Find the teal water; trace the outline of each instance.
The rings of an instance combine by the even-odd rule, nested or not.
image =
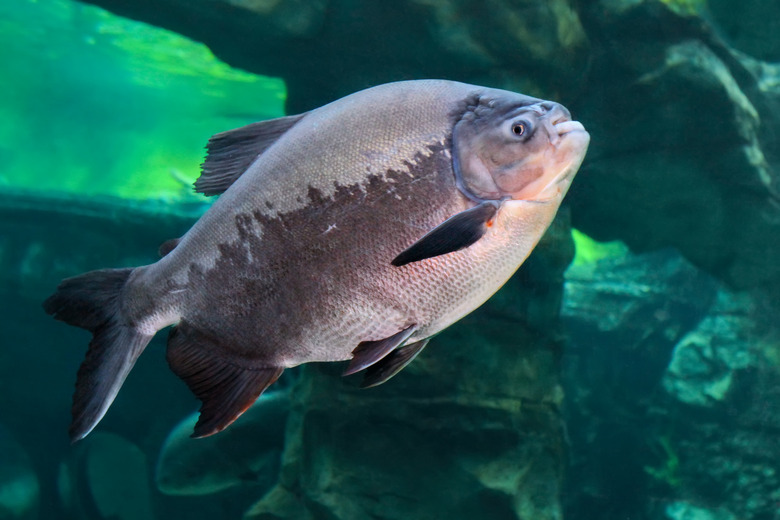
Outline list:
[[[127,198],[186,197],[202,160],[204,143],[212,134],[258,120],[281,116],[286,92],[282,80],[257,76],[225,66],[203,45],[164,30],[122,18],[92,6],[64,0],[23,0],[0,5],[0,48],[4,49],[2,64],[6,79],[0,86],[0,137],[5,162],[0,183],[11,188],[46,190],[87,194],[109,194]]]
[[[780,302],[780,37],[780,9],[768,0],[742,7],[728,0],[509,1],[409,0],[378,4],[345,0],[193,2],[188,11],[166,18],[141,2],[94,0],[170,28],[157,27],[73,0],[17,0],[0,3],[0,415],[0,520],[218,518],[330,520],[462,518],[558,520],[780,520],[780,330],[776,318]],[[67,437],[73,388],[90,334],[50,319],[40,306],[62,279],[95,269],[157,262],[159,244],[183,234],[212,202],[191,189],[212,134],[285,115],[285,107],[309,108],[379,82],[435,76],[511,89],[563,102],[591,133],[591,148],[552,228],[514,278],[483,307],[435,338],[425,352],[391,382],[367,391],[340,377],[343,365],[317,364],[287,371],[278,384],[229,429],[208,439],[189,440],[199,403],[167,367],[164,332],[151,342],[103,420],[87,438],[72,445]],[[173,28],[201,38],[205,44],[177,34]]]

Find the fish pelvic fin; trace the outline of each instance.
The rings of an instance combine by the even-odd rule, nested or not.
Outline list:
[[[393,259],[391,263],[395,266],[401,266],[414,262],[461,250],[474,244],[485,234],[490,223],[497,213],[499,203],[495,201],[484,201],[478,205],[454,215],[425,235]]]
[[[86,356],[78,371],[72,407],[72,421],[69,431],[70,439],[75,442],[85,437],[104,416],[139,356],[154,335],[143,334],[125,323],[120,310],[121,292],[133,269],[127,268],[92,271],[63,281],[43,305],[45,311],[56,319],[89,330],[93,335]]]
[[[429,341],[429,337],[428,338],[406,345],[393,351],[385,357],[375,364],[366,369],[363,380],[361,384],[361,388],[368,388],[380,385],[388,380],[397,374],[411,362],[425,347]]]
[[[178,325],[172,328],[168,339],[167,360],[172,370],[179,376],[202,403],[199,419],[195,426],[192,438],[200,438],[215,434],[225,429],[250,407],[263,392],[280,377],[283,371],[283,367],[269,366],[245,367],[231,361],[224,346],[214,339],[182,320]]]
[[[353,357],[348,367],[342,375],[347,376],[371,366],[383,359],[400,346],[416,331],[416,325],[412,325],[389,337],[380,340],[370,341],[361,341],[352,353]]]

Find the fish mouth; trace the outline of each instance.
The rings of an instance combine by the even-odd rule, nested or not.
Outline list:
[[[582,124],[578,121],[573,120],[565,114],[560,114],[555,119],[546,121],[550,142],[554,148],[559,148],[564,142],[566,146],[572,146],[571,137],[575,136],[581,138],[589,135]],[[574,134],[573,136],[569,136],[569,134]]]
[[[579,121],[573,121],[568,118],[560,117],[552,124],[557,133],[552,143],[560,157],[560,161],[557,168],[558,172],[546,185],[540,192],[540,201],[548,200],[565,195],[572,180],[583,160],[590,141],[590,135]]]
[[[553,123],[554,128],[557,130],[559,136],[578,131],[585,132],[585,127],[578,121],[565,120]]]

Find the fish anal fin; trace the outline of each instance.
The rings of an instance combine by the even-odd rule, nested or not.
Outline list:
[[[191,436],[197,438],[209,436],[222,431],[246,411],[267,388],[276,381],[283,371],[282,367],[269,366],[243,367],[231,362],[224,347],[183,321],[172,329],[168,339],[167,360],[172,370],[179,376],[202,403],[199,419]]]
[[[422,237],[392,260],[392,265],[399,266],[457,251],[470,246],[478,241],[487,231],[489,222],[495,217],[499,204],[495,201],[487,201],[454,215]]]
[[[244,173],[254,160],[307,114],[303,113],[254,123],[242,127],[217,134],[211,137],[207,145],[207,155],[201,167],[201,174],[194,184],[195,191],[207,195],[218,195],[225,191]]]
[[[394,350],[400,346],[413,334],[417,327],[414,324],[389,337],[380,340],[370,341],[364,341],[359,343],[352,353],[353,357],[343,376],[351,375],[372,365],[378,362]]]
[[[428,338],[409,344],[395,350],[375,364],[371,366],[365,371],[363,380],[361,384],[361,388],[368,388],[380,385],[399,373],[405,367],[424,349],[430,339]]]

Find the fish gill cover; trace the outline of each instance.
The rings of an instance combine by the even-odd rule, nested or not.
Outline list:
[[[113,15],[101,9],[65,0],[22,0],[0,4],[0,64],[5,79],[0,84],[0,154],[4,166],[0,174],[0,187],[108,195],[135,198],[188,196],[203,155],[203,145],[215,131],[237,127],[250,122],[282,115],[286,93],[283,80],[246,73],[230,67],[215,58],[208,48],[174,33]]]

